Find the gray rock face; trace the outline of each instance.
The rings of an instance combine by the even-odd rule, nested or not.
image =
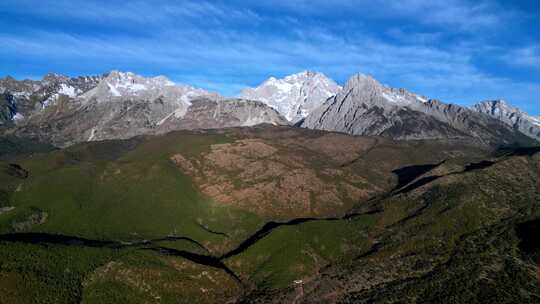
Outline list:
[[[188,86],[174,84],[164,77],[145,78],[134,74],[114,71],[101,78],[95,85],[83,87],[82,85],[67,87],[66,82],[71,80],[65,77],[57,86],[58,90],[51,89],[49,94],[42,96],[39,103],[30,111],[24,113],[24,118],[17,119],[14,113],[11,120],[16,122],[15,126],[9,129],[4,133],[25,137],[30,137],[51,142],[57,146],[67,146],[78,142],[114,139],[125,139],[144,134],[155,134],[179,129],[216,128],[253,125],[262,123],[287,124],[287,121],[274,110],[259,102],[240,100],[225,100],[219,95]],[[41,82],[27,82],[31,86],[44,86]]]
[[[15,134],[22,137],[35,137],[43,141],[50,141],[57,146],[67,146],[79,142],[112,139],[124,139],[143,134],[148,134],[155,128],[156,122],[162,116],[169,114],[172,108],[159,100],[154,101],[138,100],[128,100],[113,102],[105,102],[73,100],[67,99],[47,108],[13,130]]]
[[[288,76],[282,79],[270,78],[259,86],[255,88],[250,88],[243,90],[240,96],[241,98],[260,101],[275,109],[291,122],[295,123],[304,118],[310,113],[321,105],[329,98],[335,95],[341,88],[332,80],[321,73],[307,71],[301,73]]]
[[[204,90],[185,85],[176,84],[163,76],[147,78],[128,72],[113,71],[94,88],[81,96],[81,98],[88,101],[107,102],[122,102],[126,100],[145,100],[150,101],[159,100],[165,105],[171,108],[168,114],[176,110],[176,115],[182,115],[186,112],[191,100],[197,98],[205,96],[214,99],[222,98],[217,94],[208,92]],[[155,113],[159,115],[162,113]]]
[[[275,110],[258,101],[254,101],[238,99],[214,100],[207,98],[192,100],[192,104],[188,109],[185,115],[178,117],[172,115],[165,119],[158,127],[158,133],[162,133],[174,130],[187,129],[210,129],[243,126],[252,126],[260,124],[287,125],[288,121]]]
[[[497,143],[508,144],[526,140],[523,135],[504,124],[488,116],[457,105],[447,104],[420,96],[402,89],[395,89],[384,86],[369,76],[359,74],[352,77],[341,91],[334,97],[327,100],[324,104],[309,115],[299,126],[307,128],[342,132],[355,135],[377,135],[391,137],[397,139],[433,139],[472,138],[482,143],[489,144]]]
[[[50,141],[57,146],[68,146],[78,142],[114,139],[127,139],[135,136],[147,134],[160,134],[175,130],[190,129],[206,129],[245,126],[250,126],[264,123],[286,125],[287,121],[278,112],[259,102],[242,100],[230,100],[205,98],[192,100],[187,108],[181,115],[160,98],[153,101],[141,100],[128,100],[112,102],[101,102],[93,101],[84,103],[66,102],[50,107],[27,123],[15,129],[15,134],[19,136],[38,138],[42,141]],[[67,107],[58,111],[63,106]]]
[[[540,140],[540,117],[530,115],[509,104],[503,100],[494,100],[492,101],[487,101],[481,102],[471,107],[472,110],[489,115],[490,116],[503,122],[526,135],[537,140]]]

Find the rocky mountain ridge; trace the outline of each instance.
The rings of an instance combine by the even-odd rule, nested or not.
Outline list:
[[[58,146],[67,146],[78,142],[111,139],[125,139],[142,134],[157,134],[179,129],[206,128],[218,128],[240,126],[249,126],[262,123],[275,124],[289,124],[276,111],[259,102],[251,101],[229,100],[215,93],[185,85],[176,84],[163,76],[148,78],[128,72],[113,71],[103,76],[72,78],[55,75],[46,76],[42,81],[17,81],[11,78],[6,78],[0,81],[3,94],[3,124],[6,129],[5,133],[25,137],[30,137],[52,142]]]
[[[524,134],[536,139],[540,141],[540,117],[530,115],[511,105],[507,102],[503,100],[495,100],[491,101],[487,101],[481,102],[471,107],[471,109],[480,113],[484,113],[505,123]]]
[[[437,139],[470,138],[485,144],[511,144],[530,141],[524,135],[498,120],[464,107],[452,104],[448,104],[412,93],[405,90],[386,87],[368,75],[358,74],[350,79],[345,86],[336,96],[329,99],[320,107],[308,116],[299,126],[306,128],[342,132],[354,135],[384,136],[396,139]]]
[[[401,89],[396,89],[383,85],[368,75],[358,74],[352,77],[343,88],[322,74],[308,71],[277,79],[272,77],[257,88],[244,90],[239,99],[228,99],[218,94],[186,85],[176,84],[163,76],[145,77],[128,72],[113,71],[100,76],[85,76],[73,78],[49,73],[41,81],[29,80],[18,81],[10,77],[0,79],[0,121],[4,134],[25,137],[36,137],[62,147],[78,142],[111,139],[123,139],[144,134],[158,134],[179,129],[218,128],[270,124],[279,125],[294,124],[305,128],[341,132],[353,135],[384,136],[396,139],[414,140],[427,139],[471,139],[487,145],[512,144],[529,144],[540,137],[540,120],[500,101],[482,103],[471,108],[445,103]]]

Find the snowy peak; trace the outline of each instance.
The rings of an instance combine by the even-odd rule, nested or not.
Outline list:
[[[164,76],[150,77],[148,78],[129,72],[112,71],[92,90],[84,94],[83,98],[88,100],[94,99],[100,102],[129,99],[138,99],[152,101],[162,97],[164,102],[174,103],[185,106],[189,106],[191,100],[195,98],[204,96],[218,98],[218,94],[212,94],[204,90],[185,85],[179,85],[174,83]]]
[[[135,95],[139,92],[153,90],[160,90],[166,87],[172,87],[176,84],[162,76],[150,78],[145,78],[130,72],[121,72],[115,70],[110,73],[103,81],[111,96],[117,97]]]
[[[129,72],[112,71],[94,88],[81,96],[81,101],[87,104],[95,102],[107,105],[112,108],[117,107],[117,104],[136,104],[143,109],[147,109],[138,114],[146,117],[150,124],[160,125],[170,117],[181,118],[186,114],[194,99],[201,98],[207,98],[212,100],[216,100],[221,98],[218,94],[214,94],[204,90],[185,85],[176,84],[164,76],[150,77],[145,77]],[[93,137],[93,139],[101,138],[100,136]]]
[[[337,94],[341,88],[332,80],[321,73],[309,71],[299,73],[287,76],[282,79],[271,77],[256,88],[250,88],[243,90],[240,96],[241,98],[260,101],[275,109],[284,116],[291,122],[296,122],[304,118],[315,109],[322,105],[327,99]]]
[[[145,78],[130,72],[113,71],[103,80],[106,81],[111,92],[114,96],[121,96],[128,95],[135,92],[159,89],[175,86],[175,83],[163,76],[161,76],[150,78]]]

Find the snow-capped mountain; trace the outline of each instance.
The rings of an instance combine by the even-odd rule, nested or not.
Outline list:
[[[0,80],[0,88],[4,87],[0,115],[5,116],[7,124],[16,125],[11,132],[21,136],[35,137],[52,142],[60,147],[83,141],[92,141],[110,139],[123,139],[144,134],[153,134],[180,129],[199,128],[215,128],[253,125],[262,123],[277,124],[288,124],[279,113],[262,103],[242,100],[226,100],[218,94],[185,85],[176,84],[162,76],[148,78],[128,72],[114,71],[99,78],[89,77],[72,78],[56,75],[49,75],[41,81],[18,81],[11,78],[6,80],[10,85],[5,87]],[[91,85],[81,85],[92,79]],[[46,94],[37,94],[43,90]],[[203,109],[211,112],[205,114]]]
[[[109,75],[102,80],[95,88],[87,92],[81,96],[85,101],[110,102],[122,102],[127,100],[154,101],[159,99],[164,106],[164,110],[169,113],[157,113],[156,124],[170,114],[179,117],[183,116],[191,104],[191,100],[198,98],[207,97],[213,99],[217,99],[221,98],[218,94],[209,92],[205,90],[196,88],[186,85],[176,84],[163,76],[152,77],[148,78],[129,72],[112,71]]]
[[[295,123],[308,116],[314,110],[323,104],[329,98],[335,95],[341,88],[332,80],[328,78],[322,73],[306,71],[301,73],[291,75],[282,79],[270,78],[256,88],[248,88],[242,91],[240,95],[241,98],[260,101],[275,109],[291,122]]]
[[[306,128],[343,132],[355,135],[371,135],[384,136],[400,139],[455,139],[472,138],[482,143],[512,144],[540,138],[540,119],[522,112],[501,101],[481,103],[471,109],[430,99],[403,89],[396,89],[383,85],[369,76],[359,74],[352,77],[343,89],[321,73],[307,72],[288,76],[283,79],[270,78],[258,88],[244,90],[242,96],[246,99],[226,99],[215,93],[185,85],[176,84],[162,76],[148,78],[127,72],[114,71],[102,76],[85,76],[73,78],[50,73],[41,80],[18,80],[8,77],[0,79],[0,125],[4,132],[24,137],[38,138],[62,146],[84,141],[112,139],[123,139],[144,134],[155,134],[182,129],[250,126],[263,123],[280,125],[293,123]]]
[[[397,139],[447,139],[472,138],[482,143],[513,143],[519,141],[530,141],[524,135],[503,123],[486,115],[479,113],[467,108],[452,104],[447,104],[412,93],[402,89],[394,89],[383,85],[371,77],[366,75],[359,74],[352,77],[345,86],[336,96],[329,99],[320,107],[314,111],[302,122],[301,126],[308,128],[342,132],[357,135],[370,135],[385,136]]]
[[[471,107],[475,111],[486,114],[503,122],[529,136],[540,141],[540,117],[530,115],[522,111],[503,100],[493,100],[491,101],[487,101],[481,102]]]
[[[129,72],[112,71],[93,89],[85,93],[82,97],[86,99],[90,99],[94,98],[100,102],[107,101],[130,98],[135,99],[141,99],[152,100],[161,97],[168,101],[181,101],[189,104],[190,100],[203,96],[207,96],[211,95],[216,98],[220,95],[213,93],[186,85],[174,83],[164,76],[150,77],[148,78]]]

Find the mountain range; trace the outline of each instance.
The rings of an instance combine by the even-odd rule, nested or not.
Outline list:
[[[464,107],[452,104],[448,104],[412,93],[404,89],[395,89],[384,86],[370,76],[359,74],[352,77],[337,95],[329,99],[306,118],[300,125],[307,128],[342,132],[354,135],[385,136],[397,139],[442,139],[469,138],[487,144],[509,144],[526,141],[525,135],[500,120]]]
[[[279,124],[287,124],[286,120],[276,111],[260,102],[252,101],[241,102],[237,99],[227,99],[217,94],[188,86],[175,84],[163,76],[146,78],[130,73],[114,71],[106,75],[87,77],[70,78],[56,75],[48,75],[41,81],[17,81],[11,78],[0,80],[1,101],[3,106],[2,124],[7,134],[23,137],[29,137],[51,142],[58,146],[65,146],[79,142],[112,139],[125,139],[142,134],[158,134],[177,129],[214,128],[255,125],[260,123]]]
[[[160,134],[175,130],[188,129],[203,129],[248,126],[260,124],[289,125],[312,129],[340,132],[355,135],[383,136],[395,139],[413,140],[428,139],[467,139],[486,145],[528,144],[540,139],[540,118],[529,115],[509,105],[504,101],[489,101],[479,103],[469,108],[436,100],[401,89],[387,87],[368,75],[358,74],[351,77],[343,88],[321,73],[308,71],[288,76],[282,79],[271,77],[256,88],[245,88],[237,98],[229,98],[202,89],[175,83],[163,76],[147,78],[128,72],[113,71],[107,74],[96,76],[83,76],[74,78],[53,74],[46,75],[41,81],[25,80],[19,81],[9,77],[0,79],[0,121],[4,133],[21,137],[35,138],[61,146],[66,146],[79,142],[112,139],[126,139],[134,136],[148,134]]]
[[[116,70],[107,74],[72,78],[51,74],[38,81],[1,78],[0,82],[0,303],[116,304],[121,303],[209,303],[540,303],[540,148],[538,141],[538,118],[525,113],[503,101],[485,101],[471,107],[449,104],[402,89],[391,88],[367,75],[355,74],[342,88],[321,73],[305,72],[280,79],[270,78],[258,87],[245,90],[238,97],[227,97],[198,88],[175,83],[162,76],[150,78]]]

